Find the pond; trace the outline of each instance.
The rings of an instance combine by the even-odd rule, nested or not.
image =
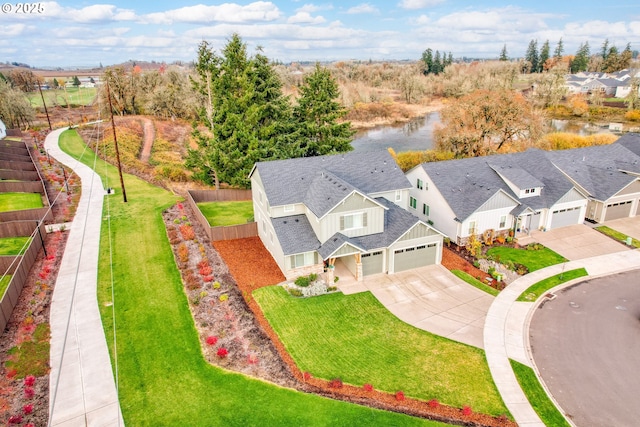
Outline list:
[[[413,119],[407,123],[385,126],[381,126],[370,129],[359,131],[351,143],[355,151],[361,152],[383,150],[392,147],[396,153],[404,151],[422,151],[434,148],[434,139],[433,132],[436,125],[440,124],[440,116],[438,112],[430,112],[426,116]],[[599,125],[572,120],[553,120],[547,121],[551,132],[564,132],[573,133],[584,136],[600,133],[609,133],[613,130],[609,124]]]

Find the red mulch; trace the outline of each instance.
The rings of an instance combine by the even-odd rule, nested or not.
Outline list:
[[[309,391],[332,398],[390,411],[399,412],[414,416],[441,421],[454,424],[472,426],[512,427],[518,425],[504,416],[495,417],[466,410],[436,403],[435,404],[402,396],[401,401],[395,394],[343,384],[337,389],[331,381],[314,378],[309,374],[300,370],[265,317],[256,301],[251,296],[253,290],[283,281],[284,277],[275,262],[258,237],[252,238],[214,242],[213,245],[228,267],[247,303],[263,330],[268,335],[283,361],[288,365],[291,372],[299,384],[298,389]],[[451,260],[459,259],[458,263],[467,262],[451,252]]]
[[[213,242],[213,246],[223,259],[232,275],[243,291],[247,291],[250,294],[256,289],[266,286],[277,284],[285,280],[284,276],[271,255],[264,246],[259,237],[252,237],[248,238]]]
[[[484,279],[489,275],[474,266],[468,261],[458,254],[452,249],[448,247],[443,248],[442,260],[441,264],[449,270],[460,270],[469,274],[484,283]]]

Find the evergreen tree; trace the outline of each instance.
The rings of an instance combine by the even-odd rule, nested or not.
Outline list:
[[[338,153],[352,150],[350,143],[354,133],[349,122],[338,123],[339,119],[343,118],[347,112],[335,99],[339,97],[339,89],[329,70],[316,64],[314,72],[304,78],[303,84],[300,88],[300,97],[297,104],[294,108],[294,118],[299,134],[301,155],[305,157]]]
[[[447,64],[446,64],[447,66],[453,64],[453,56],[451,52],[449,52],[447,59]]]
[[[606,61],[609,51],[609,42],[606,38],[602,45],[601,50],[601,55],[604,61],[605,60]]]
[[[58,80],[56,79],[58,78],[54,78],[52,84],[53,88],[58,88],[60,85]]]
[[[73,83],[72,83],[76,88],[80,86],[81,84],[81,83],[78,77],[76,76],[74,76],[73,79]]]
[[[219,182],[225,182],[233,186],[246,187],[250,185],[248,174],[256,161],[284,158],[293,151],[288,145],[292,140],[291,114],[289,102],[282,93],[281,83],[265,56],[259,54],[252,58],[248,57],[245,45],[238,34],[233,34],[219,57],[213,53],[206,42],[201,43],[196,64],[199,80],[194,82],[194,87],[205,97],[205,105],[200,112],[201,122],[209,131],[203,132],[196,128],[194,132],[199,148],[188,152],[187,166],[194,170],[196,178],[217,186]]]
[[[623,51],[620,55],[619,62],[619,68],[620,70],[624,69],[628,69],[630,67],[633,56],[633,53],[630,46],[630,43],[628,43]]]
[[[433,62],[433,72],[434,74],[438,74],[443,71],[443,64],[442,64],[440,52],[437,49],[436,51]]]
[[[507,51],[506,44],[504,44],[500,54],[499,59],[501,61],[507,61],[509,60]]]
[[[422,53],[422,60],[424,64],[423,74],[428,74],[433,72],[433,53],[432,49],[428,48]]]
[[[588,42],[583,43],[585,44],[581,44],[574,57],[570,64],[570,69],[572,73],[576,73],[582,71],[586,71],[589,63],[590,51]]]
[[[550,47],[549,40],[546,40],[541,48],[538,63],[538,67],[537,71],[539,72],[546,71],[546,70],[548,66],[547,61],[549,60],[550,56]]]
[[[620,62],[620,56],[617,48],[615,45],[610,47],[607,53],[606,58],[603,63],[602,67],[602,71],[608,73],[617,71],[623,68],[619,68]]]
[[[556,63],[558,63],[562,60],[564,52],[564,50],[562,38],[560,38],[556,47],[554,51],[554,58]]]
[[[537,72],[538,68],[539,59],[537,45],[537,40],[531,40],[528,46],[528,48],[525,56],[525,60],[529,62],[530,66],[530,72]]]

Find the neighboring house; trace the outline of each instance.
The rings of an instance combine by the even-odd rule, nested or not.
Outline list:
[[[489,156],[437,162],[424,163],[408,171],[406,175],[413,186],[410,192],[410,205],[419,217],[435,227],[459,245],[465,244],[471,235],[478,235],[487,232],[505,235],[511,230],[523,232],[534,229],[550,229],[583,222],[587,201],[586,194],[580,191],[549,161],[544,151],[532,149],[522,153]]]
[[[589,195],[589,199],[585,216],[589,220],[599,223],[610,220],[635,216],[640,214],[640,134],[629,134],[624,135],[611,145],[587,147],[577,149],[549,152],[549,159],[583,192]]]
[[[0,119],[0,139],[4,139],[6,136],[6,127],[4,123]]]
[[[376,152],[354,153],[256,163],[250,174],[255,218],[260,238],[288,279],[311,273],[321,273],[326,269],[330,277],[336,262],[342,262],[359,281],[366,275],[385,272],[392,273],[441,262],[443,235],[412,214],[408,212],[410,183],[387,151]]]

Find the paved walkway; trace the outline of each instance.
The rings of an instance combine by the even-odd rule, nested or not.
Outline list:
[[[59,135],[66,129],[60,129],[50,133],[45,140],[45,147],[51,156],[73,169],[82,181],[82,194],[75,217],[72,223],[57,279],[51,304],[50,400],[49,425],[59,427],[100,426],[124,426],[105,336],[97,304],[97,275],[100,233],[104,192],[101,180],[92,170],[61,151],[58,146]]]
[[[521,426],[545,426],[530,405],[518,383],[509,362],[509,357],[531,367],[530,358],[528,354],[528,321],[535,304],[516,302],[520,294],[530,286],[547,277],[578,268],[585,268],[590,276],[603,276],[640,268],[640,251],[624,251],[615,253],[577,260],[535,271],[513,282],[496,297],[488,312],[484,328],[484,345],[488,364],[497,387],[514,419]]]

